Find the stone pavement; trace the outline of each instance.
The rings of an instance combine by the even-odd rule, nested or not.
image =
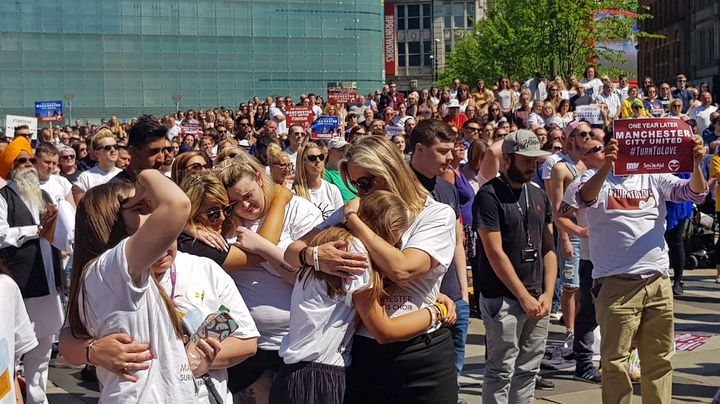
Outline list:
[[[691,351],[678,351],[673,359],[674,370],[673,387],[673,403],[709,403],[720,387],[720,285],[714,283],[715,270],[685,271],[685,295],[675,300],[676,334],[687,333],[711,336],[704,344]],[[538,403],[589,404],[601,403],[600,386],[572,380],[572,369],[566,371],[552,372],[542,371],[543,376],[554,382],[557,387],[551,391],[537,391],[536,398]],[[461,397],[469,403],[480,403],[484,358],[484,332],[482,320],[472,318],[466,351],[465,367],[461,379]],[[97,386],[79,380],[79,370],[51,368],[50,373],[49,398],[51,403],[72,404],[93,403],[97,402]],[[564,328],[557,324],[551,324],[549,340],[554,341],[562,341]],[[638,383],[635,387],[635,402],[640,404],[641,400]]]

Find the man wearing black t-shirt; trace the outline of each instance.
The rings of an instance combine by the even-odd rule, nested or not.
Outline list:
[[[124,180],[130,182],[134,182],[139,172],[145,169],[159,169],[164,162],[164,150],[171,149],[171,147],[166,145],[166,134],[168,129],[152,116],[148,115],[144,115],[139,118],[129,131],[127,149],[131,156],[129,166],[124,170],[117,174],[111,181]]]
[[[457,135],[449,125],[439,120],[430,119],[420,121],[413,130],[409,139],[412,154],[411,167],[419,181],[430,193],[436,201],[450,205],[456,211],[456,234],[457,238],[454,258],[441,282],[440,292],[450,297],[456,305],[457,321],[450,329],[452,334],[455,353],[455,363],[456,371],[459,375],[462,370],[464,361],[465,345],[469,322],[469,313],[465,251],[463,243],[464,235],[463,228],[460,218],[459,199],[457,190],[454,185],[440,177],[448,167],[452,160],[455,140]]]
[[[485,326],[487,355],[483,389],[483,403],[503,403],[532,402],[534,393],[535,381],[544,351],[548,330],[548,320],[557,272],[557,262],[551,230],[552,212],[546,194],[530,181],[535,172],[537,158],[550,154],[540,149],[540,142],[530,130],[518,130],[505,137],[501,148],[503,155],[499,177],[494,178],[480,188],[473,205],[473,226],[479,234],[478,263],[479,304]]]

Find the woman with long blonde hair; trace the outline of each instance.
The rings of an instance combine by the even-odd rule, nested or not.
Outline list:
[[[377,235],[357,214],[359,203],[358,198],[351,200],[329,220],[342,222],[364,245],[373,261],[374,266],[394,283],[386,289],[385,310],[391,318],[433,305],[440,296],[439,290],[441,281],[454,257],[456,242],[456,214],[450,206],[435,201],[420,183],[393,143],[382,137],[370,136],[359,140],[351,147],[340,167],[344,180],[356,188],[360,198],[379,190],[388,191],[401,197],[408,211],[410,225],[402,235],[398,247],[390,244]],[[385,345],[368,328],[362,327],[355,334],[346,398],[357,403],[377,402],[456,403],[458,394],[452,341],[449,330],[434,326],[415,337]],[[339,250],[338,245],[329,242],[310,249],[305,241],[299,240],[292,244],[285,252],[285,260],[293,266],[313,261],[323,271],[346,277],[364,271],[367,266],[365,255]],[[377,368],[386,370],[378,373]]]
[[[292,189],[297,195],[310,201],[322,211],[324,219],[328,217],[336,210],[343,206],[343,200],[339,188],[335,185],[324,180],[325,160],[326,156],[322,148],[317,143],[309,142],[303,147],[299,151],[297,159],[297,166],[295,178]]]
[[[268,162],[270,174],[272,181],[277,184],[292,188],[293,179],[294,179],[293,173],[294,169],[292,162],[288,154],[280,149],[280,146],[275,143],[271,143],[267,149]]]
[[[369,270],[360,275],[347,279],[316,271],[309,265],[301,268],[293,289],[291,304],[290,331],[281,344],[280,354],[284,362],[272,391],[270,403],[310,404],[315,403],[342,403],[344,398],[346,368],[351,360],[348,347],[358,323],[356,314],[376,338],[385,343],[403,340],[421,333],[443,318],[441,306],[435,305],[390,319],[384,309],[382,300],[387,296],[384,290],[386,281],[380,272]],[[400,197],[387,191],[377,191],[362,199],[357,213],[378,235],[390,244],[397,245],[403,233],[410,224],[409,214]],[[348,251],[367,253],[363,245],[346,227],[334,226],[320,232],[310,242],[311,247],[342,240],[348,244]]]

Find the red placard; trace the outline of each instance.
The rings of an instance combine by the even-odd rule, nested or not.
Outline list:
[[[315,119],[314,113],[310,107],[300,106],[286,106],[285,109],[285,116],[287,120],[287,126],[289,127],[294,124],[300,124],[306,129],[310,127]]]
[[[395,5],[392,3],[385,3],[384,8],[384,51],[385,73],[386,76],[396,76],[396,71],[397,56],[396,49],[397,39],[395,13]]]
[[[614,125],[614,137],[618,140],[619,146],[618,157],[615,163],[614,174],[620,176],[636,174],[677,173],[688,173],[693,171],[693,159],[694,135],[692,129],[683,121],[679,119],[662,118],[632,119],[615,120]]]
[[[328,103],[333,105],[338,104],[347,104],[354,103],[357,96],[357,82],[327,82]]]

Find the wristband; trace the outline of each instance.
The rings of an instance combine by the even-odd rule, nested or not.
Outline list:
[[[443,319],[447,316],[448,312],[447,307],[442,303],[436,303],[435,305],[438,309],[439,310],[441,315],[441,319]]]
[[[302,248],[299,253],[299,260],[302,268],[308,266],[307,260],[306,257],[306,253],[308,248],[307,246],[303,248]]]
[[[432,326],[432,325],[436,324],[437,320],[437,314],[434,308],[434,306],[429,306],[427,307],[426,307],[430,313],[431,317],[431,321],[430,325]]]
[[[350,211],[345,213],[344,214],[342,218],[341,223],[341,224],[345,225],[347,222],[350,216],[354,215],[352,214],[356,214],[358,213],[354,211]]]
[[[318,255],[318,246],[314,246],[312,250],[313,267],[316,272],[318,272],[320,271]]]
[[[90,365],[94,365],[93,364],[91,360],[91,350],[96,340],[92,340],[86,347],[86,363]]]

